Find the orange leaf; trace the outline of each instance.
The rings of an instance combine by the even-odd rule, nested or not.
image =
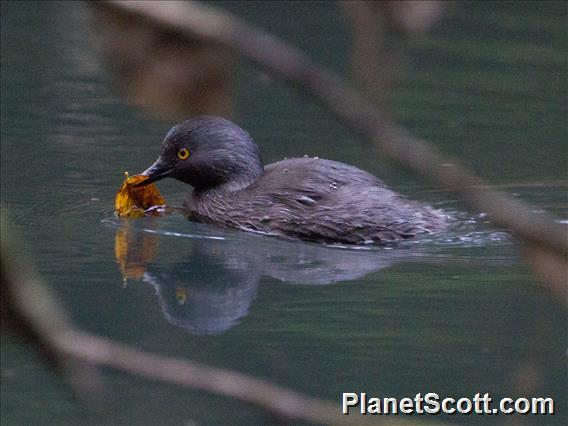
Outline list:
[[[141,182],[149,178],[143,175],[136,175],[129,177],[127,172],[125,172],[126,178],[116,196],[115,203],[115,212],[120,217],[143,217],[145,214],[145,210],[151,207],[165,205],[165,201],[154,184],[149,184],[145,186],[135,187],[134,184]]]

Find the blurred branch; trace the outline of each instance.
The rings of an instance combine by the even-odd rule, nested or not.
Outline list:
[[[351,72],[352,80],[356,85],[358,90],[385,112],[388,112],[393,86],[406,59],[406,55],[395,40],[400,36],[411,37],[424,34],[436,23],[442,18],[446,10],[451,7],[450,3],[437,0],[409,0],[401,1],[385,0],[381,1],[367,0],[338,0],[337,4],[342,10],[350,31],[351,39],[351,47],[349,52],[351,59]]]
[[[301,420],[325,424],[355,425],[366,424],[396,425],[417,424],[416,420],[411,422],[405,420],[372,418],[360,416],[346,416],[341,414],[341,407],[334,403],[315,398],[233,371],[200,365],[196,362],[147,353],[113,341],[80,332],[62,334],[59,345],[69,353],[94,364],[106,365],[134,375],[167,383],[188,387],[254,404],[276,415],[283,421]]]
[[[124,2],[110,1],[96,6],[132,14],[191,38],[202,38],[234,50],[289,82],[301,87],[325,105],[345,125],[393,161],[457,193],[473,208],[486,212],[494,222],[508,228],[526,243],[537,272],[544,280],[561,283],[550,288],[559,296],[566,295],[565,264],[568,253],[565,229],[547,215],[535,215],[529,207],[488,186],[479,178],[453,160],[448,161],[430,144],[409,134],[331,73],[313,63],[304,54],[273,37],[227,14],[194,3],[134,1]],[[57,302],[33,272],[30,261],[19,249],[6,224],[2,218],[0,301],[2,332],[9,331],[18,335],[44,355],[48,361],[60,371],[79,395],[95,400],[101,392],[101,376],[94,366],[105,365],[142,377],[189,387],[255,404],[285,420],[304,420],[320,423],[347,424],[417,424],[414,420],[342,416],[336,404],[311,397],[232,371],[208,367],[189,361],[147,353],[122,344],[77,330]],[[549,264],[550,252],[554,253],[554,262]]]
[[[388,107],[396,69],[400,60],[398,51],[388,50],[387,33],[384,22],[380,19],[379,6],[385,6],[387,2],[354,1],[342,0],[338,3],[342,10],[351,31],[351,78],[361,93],[365,93],[367,98],[386,111]]]
[[[561,255],[534,244],[522,244],[521,247],[522,252],[527,262],[532,268],[534,273],[541,281],[543,286],[548,290],[562,303],[566,306],[568,303],[567,285],[568,279],[568,271],[565,259]]]
[[[337,119],[385,157],[455,193],[474,210],[485,212],[493,223],[507,228],[526,244],[538,246],[560,258],[565,266],[568,256],[568,243],[566,227],[560,226],[551,215],[543,213],[535,214],[529,206],[493,188],[453,158],[444,157],[431,143],[416,137],[387,117],[386,113],[378,109],[362,96],[339,79],[336,75],[312,62],[305,54],[271,35],[227,13],[193,2],[161,1],[111,1],[96,3],[96,7],[109,8],[118,13],[134,16],[180,34],[191,40],[200,39],[214,42],[236,51],[253,62],[310,94],[334,114]],[[565,289],[567,284],[564,279],[554,284]]]
[[[22,338],[26,343],[45,356],[48,361],[67,381],[75,392],[91,406],[95,403],[100,410],[103,394],[102,381],[97,366],[105,365],[134,375],[167,383],[188,387],[254,404],[275,415],[282,421],[301,420],[318,423],[347,425],[368,424],[404,425],[410,423],[403,419],[386,419],[342,415],[340,405],[315,398],[236,372],[206,366],[190,361],[148,353],[114,341],[89,334],[79,330],[70,321],[66,312],[33,271],[32,262],[18,246],[10,228],[3,216],[1,224],[1,317],[2,333],[8,332]]]
[[[71,387],[75,394],[90,405],[99,409],[102,395],[101,378],[98,372],[91,364],[64,351],[57,343],[60,334],[73,330],[70,320],[51,293],[41,282],[35,273],[32,260],[22,250],[13,234],[12,228],[8,225],[5,212],[2,212],[0,228],[0,261],[1,265],[0,282],[0,313],[2,333],[8,332],[17,336],[36,350],[64,379]]]
[[[158,28],[152,23],[131,15],[117,15],[114,10],[99,8],[95,22],[97,39],[103,48],[108,58],[107,64],[118,78],[124,96],[129,103],[152,112],[154,116],[159,116],[168,120],[176,119],[181,120],[190,115],[199,115],[206,114],[230,117],[232,113],[233,63],[234,54],[227,48],[214,41],[198,39],[187,42],[187,38],[164,28]]]

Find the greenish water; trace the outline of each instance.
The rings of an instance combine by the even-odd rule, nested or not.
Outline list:
[[[124,170],[141,171],[155,159],[163,136],[172,123],[157,122],[125,104],[104,65],[91,31],[88,9],[82,3],[2,3],[1,112],[1,208],[14,220],[44,281],[58,294],[80,328],[150,351],[187,358],[247,373],[309,394],[339,402],[341,391],[400,398],[428,392],[460,398],[488,392],[494,397],[549,396],[556,399],[556,416],[516,418],[514,423],[566,424],[567,342],[566,314],[535,282],[508,234],[490,228],[481,216],[468,213],[454,197],[377,160],[315,104],[243,63],[237,71],[236,119],[260,144],[266,163],[307,153],[356,165],[382,177],[401,192],[443,208],[463,222],[446,235],[387,250],[341,250],[283,241],[188,223],[180,216],[124,222],[112,216],[113,200]],[[465,4],[426,38],[410,42],[406,67],[399,77],[392,101],[401,121],[512,194],[564,219],[568,217],[566,192],[567,156],[566,6],[562,3],[480,3]],[[272,420],[258,409],[226,399],[142,380],[109,370],[104,374],[112,399],[107,417],[96,417],[77,404],[59,379],[14,339],[2,337],[1,368],[1,423],[6,425],[43,424],[264,424]],[[347,35],[340,15],[331,3],[228,3],[226,7],[304,48],[320,62],[346,74]],[[149,247],[144,274],[125,285],[115,257],[116,234],[129,235],[131,248]],[[166,199],[179,204],[186,188],[176,182],[159,183]],[[467,416],[438,417],[434,420],[479,424],[479,418]],[[496,425],[512,419],[502,416],[481,419]]]

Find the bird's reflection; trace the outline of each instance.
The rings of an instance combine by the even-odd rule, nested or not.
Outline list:
[[[238,323],[239,319],[246,315],[255,296],[261,275],[255,267],[240,257],[239,248],[233,246],[234,254],[237,253],[233,259],[225,257],[226,252],[218,250],[205,251],[209,245],[223,245],[224,241],[191,241],[191,253],[187,256],[188,260],[164,264],[151,264],[142,279],[155,288],[161,308],[167,321],[174,325],[181,327],[194,334],[220,334]]]
[[[117,231],[116,244],[117,261],[126,279],[141,279],[155,288],[161,308],[167,321],[194,334],[220,334],[234,326],[246,315],[256,295],[257,288],[263,276],[269,276],[285,283],[307,285],[324,285],[353,280],[389,266],[400,259],[400,253],[394,255],[395,250],[346,250],[318,245],[286,241],[237,233],[228,234],[225,239],[181,239],[181,245],[164,244],[160,249],[160,262],[153,261],[159,235],[126,226]],[[127,264],[130,260],[135,263],[134,268]]]

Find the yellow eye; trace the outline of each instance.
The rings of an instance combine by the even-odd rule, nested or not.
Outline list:
[[[190,154],[188,149],[186,148],[182,148],[182,149],[178,151],[177,155],[179,159],[184,160],[186,160],[189,156]]]

